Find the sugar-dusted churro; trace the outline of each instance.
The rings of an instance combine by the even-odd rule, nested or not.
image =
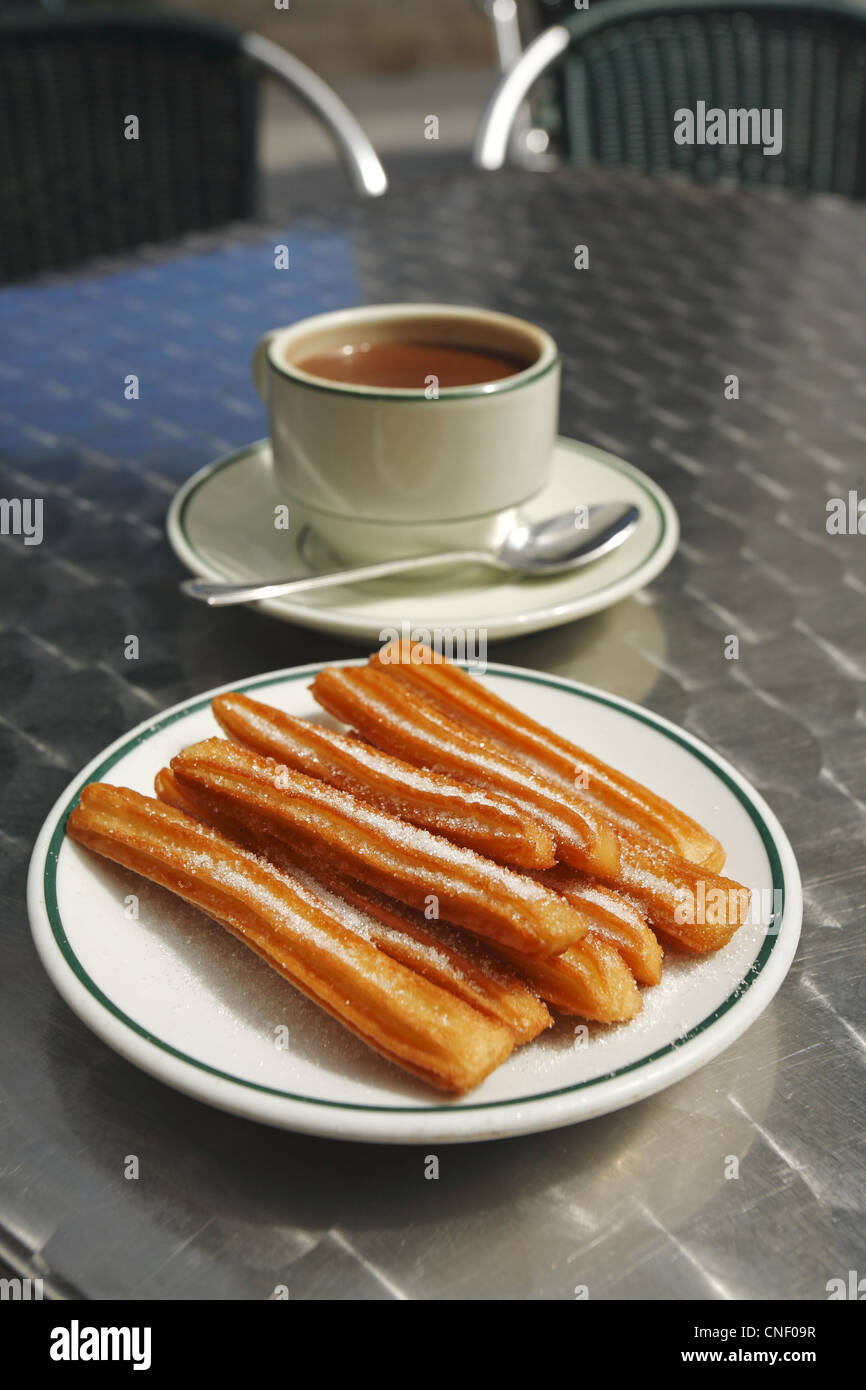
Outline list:
[[[662,973],[663,950],[637,904],[598,881],[575,873],[561,865],[543,874],[543,881],[588,915],[592,934],[606,941],[616,949],[632,972],[638,984],[650,986],[659,983]]]
[[[497,957],[466,934],[440,921],[429,922],[419,913],[325,867],[322,853],[305,852],[297,840],[292,846],[260,827],[254,830],[231,818],[233,807],[228,801],[217,811],[192,787],[183,787],[170,769],[161,769],[154,782],[159,798],[209,823],[280,868],[300,877],[313,892],[326,890],[336,915],[379,947],[513,1030],[517,1043],[528,1041],[551,1023],[550,1015],[535,993],[562,1012],[605,1023],[625,1021],[639,1011],[641,1003],[632,972],[595,927],[581,942],[557,956],[542,958],[496,946]],[[359,909],[358,916],[346,920],[349,907]],[[566,884],[580,881],[569,870]],[[598,912],[591,907],[591,919],[597,926]]]
[[[382,1055],[439,1088],[460,1093],[474,1087],[509,1055],[514,1045],[513,1033],[392,958],[346,927],[296,880],[280,872],[208,826],[159,801],[122,788],[91,783],[68,819],[68,833],[82,844],[164,886],[215,918],[284,976]]]
[[[443,710],[523,764],[551,780],[558,787],[655,840],[686,859],[717,872],[723,867],[725,856],[719,841],[696,821],[642,785],[542,725],[501,698],[462,669],[426,647],[404,641],[389,643],[370,659],[376,667],[434,702]]]
[[[440,921],[431,920],[364,885],[328,871],[319,855],[301,855],[273,836],[248,830],[225,817],[218,822],[208,815],[208,807],[189,789],[182,789],[170,769],[161,770],[154,782],[160,799],[212,824],[282,870],[292,874],[343,924],[404,965],[457,996],[483,1014],[510,1028],[519,1044],[527,1042],[553,1023],[548,1010],[515,970],[469,934]]]
[[[746,919],[750,895],[741,885],[685,860],[620,823],[615,826],[581,804],[579,811],[596,832],[580,841],[567,838],[576,800],[489,746],[418,693],[408,694],[404,686],[375,667],[325,668],[313,681],[312,691],[323,707],[375,744],[409,761],[446,771],[511,800],[541,821],[554,835],[559,860],[630,894],[647,914],[654,930],[662,930],[689,950],[700,951],[720,949]],[[713,902],[711,913],[702,912],[701,902]]]
[[[610,942],[590,930],[581,942],[558,956],[543,958],[522,956],[519,952],[502,951],[503,956],[520,971],[544,999],[562,1013],[601,1023],[627,1022],[642,1010],[642,999],[634,975],[617,950]]]
[[[627,896],[636,899],[653,929],[674,941],[683,949],[696,953],[718,950],[729,942],[737,929],[747,921],[751,896],[749,890],[738,883],[649,845],[639,837],[623,832],[620,838],[620,872],[618,885]]]
[[[519,1044],[529,1041],[554,1023],[549,1011],[520,974],[467,933],[444,922],[429,922],[419,913],[362,884],[336,878],[321,887],[333,897],[334,910],[343,911],[342,902],[350,903],[357,911],[358,926],[368,931],[370,939],[382,950],[464,1000],[480,1012],[510,1028]]]
[[[532,954],[553,954],[582,938],[587,926],[580,912],[542,884],[375,808],[340,790],[222,739],[210,739],[188,748],[170,764],[176,779],[218,810],[227,808],[234,820],[327,855],[332,868],[344,876],[357,879],[423,912],[433,901],[442,918],[489,939]]]
[[[515,868],[533,869],[553,866],[555,859],[552,836],[536,822],[503,799],[485,791],[415,767],[358,740],[306,720],[295,718],[237,692],[218,696],[212,702],[213,715],[230,738],[257,753],[271,757],[297,771],[316,777],[411,823]]]
[[[569,802],[532,773],[439,712],[427,699],[408,697],[405,689],[373,667],[324,668],[310,686],[317,701],[330,713],[347,724],[374,745],[405,761],[463,780],[512,802],[553,835],[557,858],[584,872],[616,874],[618,859],[615,833],[609,823],[592,810]]]

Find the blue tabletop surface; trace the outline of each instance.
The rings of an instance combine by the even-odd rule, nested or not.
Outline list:
[[[107,461],[152,469],[177,483],[203,463],[266,433],[265,412],[252,386],[249,364],[254,345],[264,328],[362,301],[349,235],[301,224],[263,240],[157,256],[128,268],[9,288],[0,294],[0,457],[31,475],[60,477],[75,461]],[[131,373],[139,377],[139,399],[125,400],[125,378]],[[288,247],[289,268],[275,269],[276,245]]]

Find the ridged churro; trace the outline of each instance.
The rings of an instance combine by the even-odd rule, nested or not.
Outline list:
[[[213,825],[283,871],[292,874],[344,925],[398,961],[510,1029],[519,1044],[529,1041],[553,1023],[548,1010],[514,969],[465,932],[439,921],[431,920],[364,885],[329,872],[318,855],[294,853],[282,840],[234,824],[226,815],[217,822],[191,789],[182,789],[170,769],[162,769],[154,782],[159,799]]]
[[[577,874],[561,865],[543,874],[542,880],[587,915],[593,935],[606,941],[615,948],[632,972],[638,984],[650,986],[659,983],[662,973],[663,950],[637,904],[597,881]]]
[[[322,706],[376,745],[408,761],[445,771],[513,801],[553,832],[559,860],[635,897],[654,929],[663,931],[691,951],[715,950],[726,944],[747,916],[750,895],[742,886],[685,860],[624,826],[605,821],[590,808],[580,805],[578,814],[593,831],[575,842],[568,839],[576,808],[574,798],[521,767],[497,749],[493,749],[419,694],[370,667],[327,668],[316,676],[311,689]],[[700,903],[710,901],[715,905],[711,915],[701,912]]]
[[[496,969],[490,970],[491,954],[461,931],[441,922],[429,922],[419,914],[358,883],[323,868],[323,855],[305,852],[296,840],[291,846],[260,827],[253,830],[231,816],[236,809],[227,800],[216,812],[194,787],[180,785],[171,769],[163,769],[156,778],[157,795],[193,815],[201,816],[279,867],[317,877],[334,893],[371,915],[390,930],[381,938],[372,922],[362,928],[383,951],[397,947],[399,960],[420,971],[429,942],[433,941],[435,967],[441,970],[442,962],[435,959],[445,947],[450,962],[456,963],[458,974],[435,974],[429,977],[444,987],[454,989],[472,1005],[511,1027],[518,1042],[526,1041],[550,1023],[549,1013],[542,1018],[509,979],[504,992],[495,981]],[[606,1023],[626,1021],[637,1013],[642,1005],[630,964],[597,927],[600,916],[588,887],[588,912],[594,928],[583,940],[559,955],[541,958],[495,946],[504,968],[513,967],[515,981],[528,981],[536,993],[562,1012]],[[564,887],[576,886],[580,880],[569,870],[563,880]],[[473,947],[484,954],[473,959]],[[472,993],[464,993],[468,981]],[[494,978],[492,999],[490,976]]]
[[[376,667],[436,703],[443,711],[500,748],[503,752],[609,816],[623,821],[636,831],[658,841],[673,852],[712,871],[720,871],[726,855],[718,840],[689,816],[637,782],[530,718],[451,662],[427,648],[404,641],[389,643],[369,659]]]
[[[551,793],[543,782],[514,761],[461,728],[458,723],[443,716],[429,701],[407,696],[405,689],[372,667],[328,668],[317,674],[310,688],[320,704],[374,745],[403,760],[463,780],[512,802],[552,834],[557,858],[584,872],[616,874],[618,859],[614,830],[592,810],[569,805],[557,792]]]
[[[531,869],[550,867],[556,862],[551,834],[504,799],[452,779],[414,767],[360,741],[307,720],[296,719],[270,706],[234,692],[216,697],[212,702],[214,716],[229,738],[257,753],[268,756],[300,772],[318,778],[411,823],[512,867]]]
[[[653,930],[669,938],[684,950],[699,953],[718,950],[729,942],[738,928],[747,920],[751,896],[749,890],[734,881],[690,863],[659,848],[655,850],[639,837],[624,833],[620,837],[620,874],[617,886],[638,902]]]
[[[583,892],[592,927],[582,941],[557,956],[541,958],[498,946],[495,951],[514,968],[514,978],[497,987],[495,967],[491,972],[489,952],[480,959],[465,958],[473,945],[465,935],[441,922],[429,923],[419,914],[370,889],[339,876],[323,874],[321,856],[308,855],[263,830],[254,831],[231,819],[231,804],[226,802],[217,814],[219,827],[280,867],[322,877],[330,891],[374,917],[389,930],[380,938],[370,920],[361,928],[382,950],[398,950],[397,958],[418,971],[429,963],[428,942],[434,947],[434,982],[455,991],[473,1006],[511,1027],[518,1042],[528,1041],[551,1022],[549,1014],[543,1019],[513,983],[525,979],[542,998],[562,1012],[602,1023],[626,1022],[641,1010],[641,1001],[632,964],[653,958],[637,927],[641,920],[636,910],[631,907],[631,937],[626,926],[606,932],[599,903],[606,903],[608,916],[615,919],[615,912],[629,924],[629,903],[611,901],[617,897],[566,870],[556,884],[557,891]],[[172,771],[164,768],[156,778],[157,795],[193,815],[214,816],[214,812],[193,787],[181,787]],[[449,959],[445,974],[441,972],[443,947]],[[660,960],[661,952],[650,930],[643,924],[646,935],[654,941]],[[346,910],[337,903],[332,905],[340,916]],[[457,964],[456,978],[450,966]]]
[[[237,821],[327,854],[331,866],[343,876],[354,878],[423,912],[434,901],[442,918],[486,938],[535,955],[559,952],[583,937],[587,926],[580,912],[542,884],[375,808],[346,793],[222,739],[211,739],[189,747],[170,766],[181,786],[190,788],[218,811],[227,807]]]
[[[518,1045],[529,1041],[554,1023],[547,1008],[525,981],[524,977],[467,933],[444,922],[428,922],[421,914],[359,883],[336,878],[321,885],[334,896],[334,909],[342,911],[341,901],[349,903],[358,911],[357,924],[363,923],[371,939],[382,950],[464,1000],[480,1012],[511,1029]]]
[[[296,880],[280,872],[208,826],[159,801],[122,788],[91,783],[68,819],[67,832],[82,844],[164,886],[213,917],[295,985],[386,1058],[441,1089],[462,1092],[474,1087],[509,1055],[514,1045],[514,1033],[403,965],[345,926]]]
[[[642,1009],[642,999],[633,974],[615,947],[591,930],[582,941],[558,956],[543,958],[522,956],[519,952],[502,951],[503,956],[520,971],[544,999],[562,1013],[602,1023],[628,1022]]]

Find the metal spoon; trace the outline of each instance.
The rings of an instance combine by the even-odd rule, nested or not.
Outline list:
[[[277,597],[330,586],[350,584],[400,574],[466,563],[482,564],[504,572],[525,576],[549,576],[575,569],[617,548],[636,527],[641,512],[634,504],[606,503],[588,507],[579,519],[575,509],[542,521],[517,524],[494,550],[460,550],[402,558],[280,581],[261,583],[231,583],[189,579],[179,585],[185,594],[215,607]]]

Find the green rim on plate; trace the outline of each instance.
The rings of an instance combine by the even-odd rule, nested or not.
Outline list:
[[[631,715],[687,750],[707,766],[731,790],[750,817],[759,834],[770,865],[777,911],[753,965],[721,1004],[690,1031],[651,1054],[605,1074],[551,1090],[510,1099],[463,1105],[386,1106],[320,1099],[262,1085],[222,1071],[184,1053],[148,1031],[118,1008],[95,984],[75,954],[64,929],[57,898],[57,860],[65,835],[66,820],[85,786],[102,778],[123,756],[162,729],[211,703],[208,695],[158,719],[131,736],[78,784],[60,813],[50,838],[43,878],[44,899],[52,935],[65,961],[93,998],[131,1030],[166,1053],[199,1070],[242,1087],[293,1101],[334,1109],[407,1114],[502,1109],[570,1094],[617,1078],[660,1059],[702,1034],[733,1007],[761,974],[779,940],[778,926],[784,914],[786,887],[781,861],[773,836],[757,807],[727,772],[690,741],[655,719],[651,714],[633,708],[611,696],[584,688],[575,683],[533,673],[519,673],[490,664],[489,673],[565,691]],[[325,667],[321,665],[254,678],[233,688],[245,691],[313,676]]]

